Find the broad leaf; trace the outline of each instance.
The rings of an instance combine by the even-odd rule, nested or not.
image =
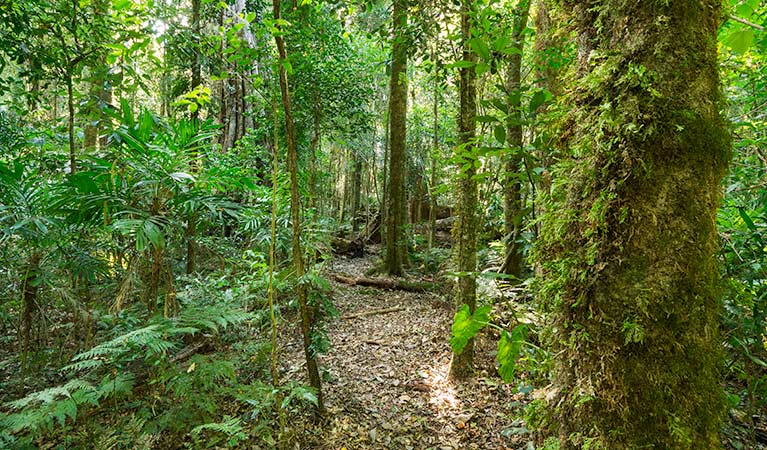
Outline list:
[[[463,304],[457,312],[454,317],[452,328],[452,336],[449,343],[456,354],[460,354],[467,345],[469,340],[475,336],[477,332],[486,326],[489,321],[489,317],[492,307],[491,305],[485,305],[480,307],[475,310],[474,314],[471,313],[468,305]]]
[[[504,382],[508,383],[513,380],[516,369],[516,362],[519,357],[521,348],[527,334],[527,325],[519,325],[510,333],[504,330],[498,343],[498,347],[497,360],[499,364],[499,373]]]

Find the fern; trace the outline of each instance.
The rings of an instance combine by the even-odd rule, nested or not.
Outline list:
[[[187,309],[180,314],[177,320],[177,326],[182,327],[193,328],[201,331],[205,330],[216,333],[231,326],[239,324],[251,319],[253,315],[239,308],[223,309],[220,307],[213,306],[209,307]]]
[[[98,390],[89,383],[80,379],[74,379],[61,386],[54,387],[32,393],[25,397],[7,404],[10,409],[19,412],[10,414],[3,418],[2,423],[11,434],[16,434],[27,431],[35,433],[41,430],[51,430],[55,422],[63,426],[68,419],[75,421],[77,416],[79,406],[86,405],[97,405],[100,394]]]
[[[76,372],[87,369],[94,369],[102,367],[107,360],[116,365],[119,358],[138,348],[148,347],[156,354],[163,353],[173,345],[163,340],[162,326],[155,324],[132,331],[96,346],[71,358],[75,362],[64,367],[63,372]],[[135,359],[135,352],[130,359]]]
[[[155,375],[171,386],[176,396],[194,407],[189,411],[204,411],[211,415],[218,407],[217,398],[209,393],[223,386],[236,384],[236,369],[231,361],[221,361],[198,355],[192,357],[190,365],[186,371],[178,371],[174,364],[168,367],[160,363],[167,362],[169,353],[182,344],[184,337],[205,331],[215,333],[249,320],[252,315],[238,308],[211,307],[185,309],[179,317],[170,319],[159,318],[149,325],[130,331],[76,355],[61,371],[70,374],[89,372],[92,376],[102,371],[101,379],[95,385],[81,378],[72,379],[65,384],[38,391],[6,404],[11,413],[0,416],[0,443],[25,437],[33,437],[52,430],[55,425],[64,426],[69,422],[75,422],[81,408],[85,406],[98,406],[103,399],[121,397],[129,394],[133,391],[135,380],[134,375],[124,370],[102,375],[106,368],[119,368],[132,361],[143,359],[147,365],[165,367]],[[226,434],[231,443],[241,440],[235,427],[239,422],[235,419],[201,428],[199,432],[204,430],[224,432],[229,429],[233,434]]]
[[[239,418],[233,417],[226,415],[221,422],[203,424],[192,429],[191,433],[194,439],[199,443],[199,436],[204,431],[208,431],[224,435],[227,441],[227,446],[235,447],[238,443],[247,439],[247,434],[244,429]],[[214,437],[209,439],[206,445],[207,448],[214,447],[223,439],[217,439]]]

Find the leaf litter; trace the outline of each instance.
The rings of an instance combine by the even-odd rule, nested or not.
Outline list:
[[[290,417],[291,435],[300,436],[293,449],[361,449],[495,450],[527,449],[530,436],[520,422],[523,395],[517,393],[513,385],[503,383],[497,373],[495,362],[496,340],[482,333],[476,339],[475,359],[476,377],[457,385],[446,378],[451,355],[449,340],[454,309],[451,295],[432,292],[416,293],[347,285],[331,282],[334,303],[341,316],[371,310],[394,310],[388,313],[364,315],[348,320],[333,319],[328,325],[328,336],[332,344],[330,350],[318,358],[324,374],[323,390],[327,411],[323,423],[315,423],[308,416]],[[304,368],[298,330],[291,326],[283,330],[282,378],[304,382]],[[339,258],[328,264],[331,271],[360,277],[373,265],[373,256],[351,259]]]

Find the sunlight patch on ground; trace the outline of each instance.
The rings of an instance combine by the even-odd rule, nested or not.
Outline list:
[[[444,367],[428,368],[422,372],[423,381],[429,390],[429,402],[438,415],[450,415],[462,410],[461,399],[458,398],[456,389],[453,383],[447,377],[449,365]]]

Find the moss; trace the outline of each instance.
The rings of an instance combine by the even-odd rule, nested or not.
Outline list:
[[[579,81],[567,101],[574,108],[568,120],[576,129],[567,139],[573,155],[554,171],[561,181],[552,186],[551,207],[542,222],[541,242],[534,252],[544,274],[540,289],[541,304],[550,312],[552,348],[557,356],[555,375],[558,392],[549,431],[559,437],[561,448],[610,448],[719,449],[718,435],[723,399],[718,382],[721,357],[717,335],[718,297],[717,290],[715,209],[720,199],[719,184],[729,160],[729,138],[718,112],[719,99],[715,43],[717,2],[682,1],[662,3],[662,8],[640,1],[611,0],[565,3],[571,6],[580,36]]]

